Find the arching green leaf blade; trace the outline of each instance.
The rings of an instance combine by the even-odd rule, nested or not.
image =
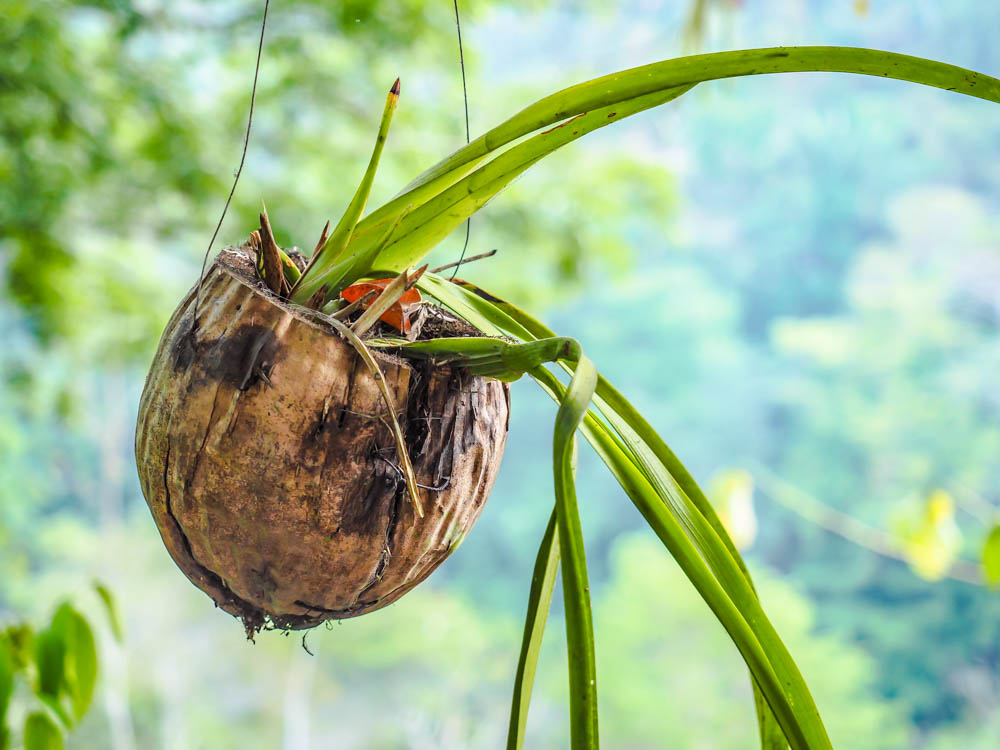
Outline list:
[[[380,256],[379,265],[394,271],[417,262],[425,252],[478,209],[512,179],[548,153],[605,124],[674,99],[700,82],[761,74],[800,72],[840,72],[904,80],[1000,103],[1000,81],[980,73],[944,63],[885,51],[846,47],[818,46],[814,47],[783,47],[722,52],[677,58],[622,71],[569,87],[539,100],[424,172],[395,198],[358,223],[356,238],[361,248],[371,245],[373,232],[408,203],[418,207],[405,230]],[[572,129],[556,128],[513,148],[470,174],[474,166],[514,141],[538,130],[576,117]],[[502,166],[491,166],[506,157]]]
[[[705,513],[686,494],[663,464],[668,461],[680,470],[684,468],[657,435],[663,461],[641,440],[629,422],[599,396],[596,400],[608,422],[589,414],[584,434],[605,446],[597,451],[610,466],[631,497],[675,557],[689,555],[681,566],[731,634],[755,676],[754,688],[764,691],[769,707],[779,713],[781,724],[795,747],[829,747],[829,742],[809,690],[790,656],[759,605],[743,563],[709,503],[685,469],[682,476],[704,504]],[[468,288],[441,284],[434,293],[447,304],[461,309],[471,322],[491,334],[507,334],[533,340],[538,336],[550,336],[552,332],[518,309],[486,293],[475,294]],[[763,748],[780,748],[782,742],[774,728],[774,719],[762,701],[757,700]],[[651,429],[617,393],[606,381],[598,379],[597,392],[609,396],[642,429]],[[547,389],[558,401],[561,387],[553,378]],[[552,376],[543,370],[535,379]],[[796,713],[787,708],[794,704],[800,708]],[[604,426],[594,433],[595,425]]]

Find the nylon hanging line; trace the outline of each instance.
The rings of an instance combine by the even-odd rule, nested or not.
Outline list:
[[[197,327],[197,318],[205,273],[205,269],[210,252],[220,230],[235,192],[245,161],[250,137],[254,108],[256,91],[260,66],[269,4],[269,0],[265,0],[265,6],[262,20],[254,75],[247,127],[240,161],[234,177],[234,181],[224,206],[222,213],[211,238],[203,258],[193,314],[192,331]]]
[[[465,113],[465,123],[466,139],[467,145],[470,141],[470,135],[469,112],[466,77],[464,61],[464,56],[459,13],[458,0],[454,0],[454,8],[459,50],[462,81],[463,97]],[[458,262],[456,263],[450,279],[453,281],[464,259],[469,244],[471,227],[471,215],[466,221],[466,231],[464,243],[461,255]]]

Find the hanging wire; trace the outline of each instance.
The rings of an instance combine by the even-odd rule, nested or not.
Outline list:
[[[208,257],[227,213],[236,189],[246,158],[252,125],[256,91],[261,60],[269,4],[269,0],[265,0],[265,6],[261,26],[247,125],[243,147],[239,165],[234,176],[233,184],[226,201],[221,215],[203,257],[194,310],[192,330],[197,327],[197,318]]]
[[[459,10],[458,5],[458,0],[454,0],[454,8],[459,50],[465,118],[466,143],[470,143],[470,130],[469,111],[466,76]],[[464,261],[465,255],[467,251],[470,239],[471,223],[471,217],[465,221],[466,229],[465,238],[461,256],[455,266],[450,279],[454,280],[459,268]]]

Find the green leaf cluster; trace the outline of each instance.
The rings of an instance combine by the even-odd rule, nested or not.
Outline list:
[[[10,704],[14,697],[17,680],[22,680],[37,701],[37,707],[28,713],[23,726],[22,739],[26,750],[47,750],[62,748],[65,733],[74,728],[86,714],[92,702],[98,674],[98,654],[93,630],[85,617],[68,601],[58,607],[47,626],[37,631],[27,624],[10,625],[0,632],[0,749],[7,750],[14,734],[7,721]]]

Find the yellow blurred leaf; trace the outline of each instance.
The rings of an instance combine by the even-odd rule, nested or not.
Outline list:
[[[897,515],[893,523],[894,534],[907,563],[916,574],[927,580],[934,581],[944,578],[957,558],[962,539],[961,533],[955,521],[954,501],[950,494],[941,489],[936,489],[910,511]]]
[[[753,503],[754,479],[747,471],[739,469],[725,469],[716,473],[710,481],[709,490],[710,499],[717,510],[721,521],[738,549],[743,550],[749,548],[753,543],[757,535],[758,525]]]

